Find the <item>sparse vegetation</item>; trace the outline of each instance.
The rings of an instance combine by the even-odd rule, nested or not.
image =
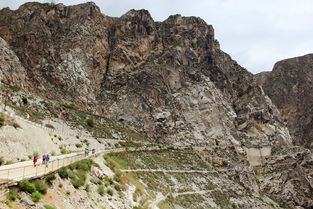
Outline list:
[[[101,185],[99,185],[97,191],[101,196],[103,196],[105,192],[104,187]],[[113,193],[112,194],[113,196]]]
[[[27,180],[23,180],[19,182],[19,188],[23,191],[28,193],[31,194],[36,191],[36,189],[35,185]]]
[[[9,85],[9,87],[13,92],[17,92],[20,91],[20,88],[14,85]]]
[[[43,207],[46,209],[58,209],[56,207],[49,205],[44,205]]]
[[[76,144],[74,145],[78,148],[81,148],[82,146],[82,144]]]
[[[32,193],[31,196],[32,201],[37,202],[42,198],[42,194],[37,191],[36,191]]]
[[[0,113],[0,127],[2,127],[3,126],[5,121],[5,117],[3,113],[1,111]]]
[[[48,174],[45,178],[45,181],[50,185],[52,185],[52,181],[56,179],[55,175],[53,174],[55,173],[50,173],[52,174]]]
[[[64,179],[69,177],[68,171],[67,168],[63,168],[59,169],[58,173],[61,178]]]
[[[17,194],[16,190],[12,189],[9,190],[8,198],[9,200],[14,201],[17,199]]]
[[[104,158],[108,163],[110,167],[114,169],[115,167],[122,168],[128,168],[128,163],[126,161],[121,158],[117,157],[116,155],[112,153],[109,153],[103,156]]]
[[[67,154],[69,152],[63,147],[61,147],[60,150],[61,154]]]
[[[28,99],[26,97],[22,97],[22,101],[24,105],[27,105],[28,103]]]
[[[86,177],[81,175],[82,176],[75,176],[75,178],[71,180],[72,185],[77,189],[82,186],[84,186]]]
[[[94,121],[91,119],[87,119],[86,122],[87,126],[92,127],[94,127]]]
[[[108,195],[113,196],[114,193],[112,189],[107,189],[107,191],[106,191]]]
[[[36,190],[42,194],[46,194],[48,188],[44,181],[40,180],[35,180],[34,183]]]
[[[62,107],[66,109],[75,109],[75,106],[72,104],[62,104]]]
[[[101,185],[104,183],[99,179],[94,179],[94,178],[89,181],[92,183],[97,185]]]
[[[0,157],[0,166],[4,164],[5,162],[4,158],[2,157]]]
[[[90,192],[90,185],[88,184],[86,184],[84,189],[86,192]]]
[[[49,124],[45,124],[46,127],[51,129],[55,129],[55,127],[53,125]]]
[[[85,159],[72,164],[68,166],[68,168],[60,168],[58,172],[60,177],[64,179],[66,178],[70,178],[71,180],[72,185],[76,188],[78,188],[84,186],[87,177],[86,175],[88,171],[90,171],[92,165],[94,164],[92,160],[88,159]],[[68,170],[69,167],[70,170]]]
[[[20,128],[22,127],[17,123],[15,121],[12,125],[15,129]]]

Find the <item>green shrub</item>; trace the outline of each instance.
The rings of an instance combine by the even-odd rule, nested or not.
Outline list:
[[[5,162],[5,165],[9,165],[13,163],[13,161],[9,160]]]
[[[60,150],[61,154],[67,154],[69,152],[64,148],[62,147]]]
[[[42,198],[42,194],[37,191],[36,191],[31,194],[31,198],[33,202],[37,202]]]
[[[42,206],[46,209],[58,209],[56,207],[49,205],[44,205]]]
[[[22,97],[22,101],[24,105],[27,105],[28,103],[28,99],[26,97]]]
[[[109,181],[104,181],[104,184],[107,188],[111,183]]]
[[[5,119],[5,117],[3,113],[1,111],[0,114],[0,127],[4,125]]]
[[[69,177],[68,171],[67,168],[63,168],[59,169],[58,173],[61,178],[64,179]]]
[[[0,157],[0,166],[4,164],[5,162],[4,158],[2,157]]]
[[[91,179],[90,182],[97,185],[102,185],[103,182],[101,180],[97,179]]]
[[[20,128],[22,127],[17,123],[15,121],[12,125],[15,129]]]
[[[17,192],[14,190],[10,189],[8,196],[8,199],[12,201],[15,201],[17,198]]]
[[[50,185],[52,184],[52,181],[56,179],[55,175],[52,173],[50,174],[49,174],[45,177],[45,181]]]
[[[91,119],[87,119],[86,124],[88,125],[86,126],[93,127],[94,127],[94,121]]]
[[[89,159],[84,159],[86,160],[82,160],[77,162],[70,165],[70,167],[73,171],[75,169],[77,170],[90,171],[91,167],[93,163],[93,161]]]
[[[81,148],[83,146],[80,144],[76,144],[74,145],[78,148]]]
[[[113,196],[113,190],[111,189],[107,189],[107,194],[111,196]]]
[[[90,192],[90,185],[88,184],[86,184],[84,189],[86,192]]]
[[[71,182],[73,186],[77,189],[85,184],[85,181],[82,179],[75,177],[77,178],[72,179]]]
[[[101,185],[99,185],[97,191],[101,196],[103,196],[105,192],[104,187]]]
[[[52,129],[56,129],[55,128],[53,125],[49,124],[45,124],[45,127]]]
[[[78,171],[75,173],[78,178],[84,181],[85,181],[87,177],[86,176],[86,172],[81,170],[79,171]]]
[[[74,172],[70,170],[68,172],[68,176],[70,179],[74,179],[76,176]]]
[[[19,188],[23,191],[28,193],[31,194],[36,191],[36,189],[35,185],[27,180],[21,180],[23,181],[19,182]]]
[[[48,188],[44,181],[40,180],[35,180],[34,183],[35,186],[37,191],[41,193],[42,194],[46,194]]]

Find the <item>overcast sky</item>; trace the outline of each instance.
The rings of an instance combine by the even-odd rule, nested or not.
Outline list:
[[[275,62],[282,59],[313,53],[313,0],[94,0],[104,14],[111,16],[120,16],[131,9],[148,9],[155,21],[163,21],[171,14],[181,14],[185,16],[198,16],[214,26],[216,39],[220,42],[222,50],[228,53],[241,65],[246,68],[251,72],[256,73],[262,71],[271,70]],[[19,5],[23,4],[26,0],[0,0],[0,8],[9,7],[12,9],[17,9]],[[53,0],[68,5],[86,2],[86,0]],[[43,0],[39,2],[47,2],[47,0]]]

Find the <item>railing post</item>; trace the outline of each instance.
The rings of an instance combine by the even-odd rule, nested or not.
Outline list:
[[[24,179],[25,175],[25,171],[26,167],[25,165],[23,169],[23,174],[22,179]]]
[[[10,169],[8,169],[8,173],[7,180],[9,180],[9,175]]]

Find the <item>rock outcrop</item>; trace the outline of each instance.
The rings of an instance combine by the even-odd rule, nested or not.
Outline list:
[[[66,7],[61,4],[55,5],[35,3],[27,3],[15,11],[4,9],[0,11],[0,36],[4,38],[19,58],[26,71],[34,92],[39,92],[49,98],[71,100],[80,108],[102,115],[109,115],[136,127],[150,138],[160,141],[199,144],[232,144],[250,146],[270,145],[279,141],[290,142],[288,131],[278,118],[276,109],[255,82],[253,76],[219,49],[219,43],[215,40],[213,27],[205,23],[202,19],[194,17],[171,16],[163,22],[154,22],[147,10],[132,10],[119,18],[113,18],[103,15],[94,3],[89,3]]]
[[[268,95],[279,110],[284,121],[286,122],[295,143],[299,145],[304,145],[308,147],[313,147],[313,103],[312,89],[313,87],[313,53],[303,56],[284,60],[277,62],[271,72],[264,72],[257,75],[258,81],[263,88],[266,94]]]
[[[0,69],[0,81],[6,83],[11,84],[11,83],[17,86],[18,87],[26,89],[27,87],[27,79],[26,71],[22,65],[19,59],[16,55],[10,48],[6,42],[0,37],[0,64],[1,62]]]

